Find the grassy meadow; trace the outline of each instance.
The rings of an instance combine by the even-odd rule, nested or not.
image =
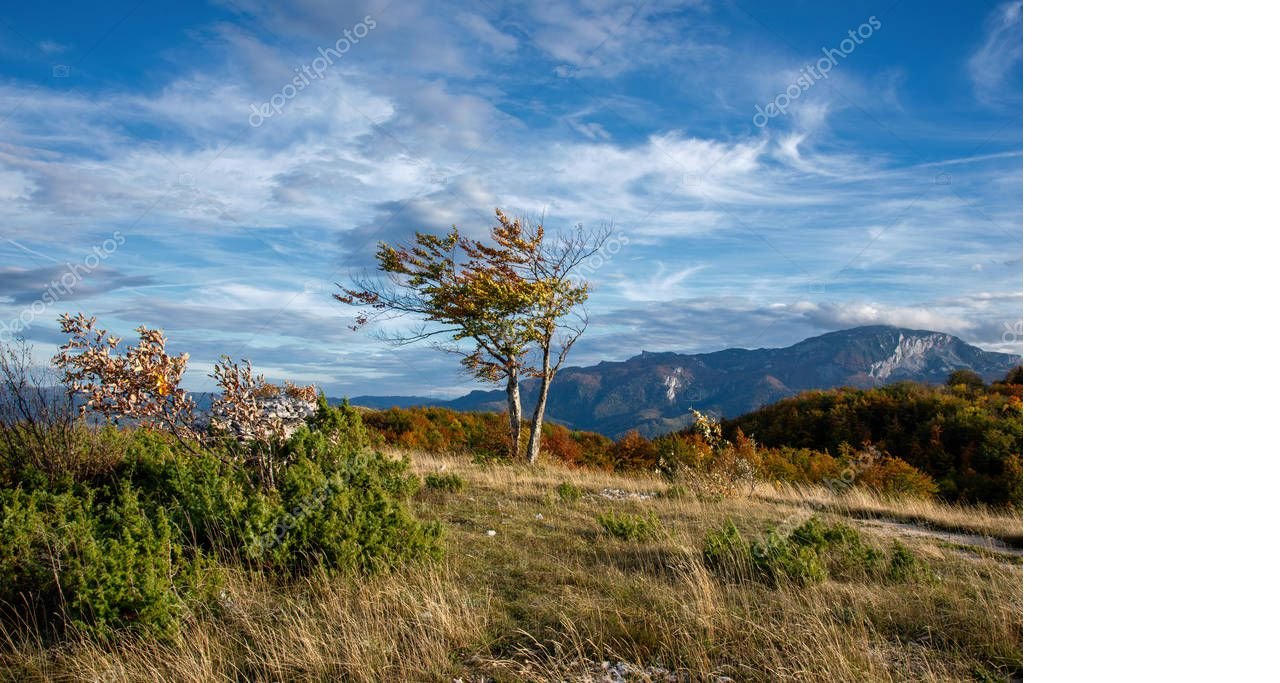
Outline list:
[[[320,572],[285,581],[241,566],[228,566],[215,602],[194,608],[172,640],[132,636],[104,639],[73,631],[55,642],[19,628],[7,630],[0,642],[0,675],[8,680],[355,680],[507,681],[1004,680],[1020,677],[1022,661],[1022,525],[1020,513],[918,500],[896,500],[857,490],[836,494],[820,486],[762,484],[733,498],[701,498],[657,476],[630,476],[549,465],[478,464],[462,456],[406,450],[391,452],[426,482],[409,503],[414,514],[445,526],[443,559],[406,562],[374,574]],[[825,559],[828,570],[810,581],[768,580],[747,566],[713,567],[704,555],[705,538],[730,519],[745,539],[765,538],[770,527],[811,517],[855,530],[861,566]]]

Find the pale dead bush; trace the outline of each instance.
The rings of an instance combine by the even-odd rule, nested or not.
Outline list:
[[[115,423],[125,422],[172,432],[184,441],[201,441],[201,436],[195,427],[195,401],[179,385],[188,365],[189,355],[172,356],[166,352],[166,339],[161,331],[138,326],[139,344],[128,347],[123,355],[115,353],[121,339],[96,326],[96,318],[78,314],[74,316],[65,314],[60,317],[61,330],[70,337],[53,360],[54,365],[63,371],[62,381],[69,393],[81,399],[80,414],[95,413]]]
[[[689,461],[677,460],[665,462],[665,455],[660,456],[659,469],[669,471],[673,480],[701,495],[719,498],[731,498],[754,491],[758,482],[758,458],[755,442],[745,436],[731,442],[723,437],[722,428],[718,419],[692,409],[697,437],[687,442],[692,451],[687,457]]]
[[[112,423],[162,430],[175,435],[186,448],[209,447],[219,442],[227,447],[220,449],[247,463],[268,486],[274,486],[275,474],[282,468],[281,449],[302,415],[312,412],[318,399],[316,387],[268,383],[261,374],[254,374],[251,362],[243,359],[241,366],[223,355],[210,374],[220,389],[212,403],[207,424],[197,416],[195,400],[180,385],[189,361],[189,354],[171,355],[166,348],[167,340],[161,330],[138,326],[139,343],[117,352],[122,340],[97,326],[96,318],[78,314],[60,316],[62,331],[70,336],[52,362],[63,372],[62,381],[70,395],[81,400],[80,415],[94,414]]]

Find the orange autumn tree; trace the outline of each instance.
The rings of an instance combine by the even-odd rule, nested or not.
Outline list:
[[[588,284],[573,279],[573,270],[597,252],[608,236],[608,230],[589,232],[580,228],[549,239],[542,224],[508,217],[499,209],[487,242],[463,236],[454,225],[446,235],[417,232],[412,245],[380,243],[377,253],[381,277],[357,277],[352,287],[339,286],[336,300],[360,308],[353,330],[378,320],[412,319],[409,329],[381,329],[379,336],[397,346],[426,341],[461,355],[463,368],[482,381],[504,383],[507,395],[511,457],[520,457],[523,418],[520,381],[528,376],[541,380],[524,457],[532,464],[538,457],[549,386],[574,343],[585,330]]]

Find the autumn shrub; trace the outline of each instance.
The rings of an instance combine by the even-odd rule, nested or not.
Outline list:
[[[652,443],[659,455],[655,469],[669,480],[674,481],[680,477],[682,473],[701,464],[708,447],[699,435],[680,433],[668,433],[655,438]]]
[[[658,450],[654,443],[640,435],[636,430],[630,430],[610,446],[607,452],[609,461],[614,469],[625,471],[652,471],[658,464]]]
[[[581,453],[579,462],[582,466],[597,470],[608,470],[614,468],[608,452],[614,441],[603,434],[589,431],[575,430],[569,433],[572,438],[578,445]]]
[[[930,477],[899,458],[893,457],[885,457],[875,462],[858,474],[856,482],[867,488],[895,497],[931,498],[938,492],[938,486]]]
[[[121,354],[116,351],[122,339],[97,326],[96,318],[78,314],[74,316],[63,314],[59,319],[61,331],[69,337],[53,358],[53,365],[63,371],[62,382],[70,394],[80,398],[82,414],[93,413],[115,424],[125,423],[168,431],[185,440],[202,441],[195,414],[195,400],[179,386],[189,361],[189,354],[171,355],[166,348],[166,339],[161,330],[138,327],[139,342]]]
[[[598,523],[611,535],[622,540],[631,541],[643,540],[655,537],[661,527],[659,520],[652,512],[647,515],[638,515],[609,511],[597,516]]]
[[[962,368],[951,372],[945,383],[950,387],[964,387],[972,389],[982,389],[986,387],[984,379],[976,372],[967,368]]]
[[[453,452],[470,454],[478,462],[507,460],[510,452],[510,434],[506,415],[494,412],[457,411],[439,407],[420,407],[402,408],[394,407],[384,410],[370,410],[364,415],[367,425],[388,444],[402,448],[432,452]],[[600,434],[574,430],[552,423],[545,423],[542,434],[542,450],[566,465],[607,469],[610,465],[606,453],[613,441]]]
[[[691,433],[667,435],[654,442],[658,455],[657,470],[665,475],[673,482],[687,487],[701,497],[716,499],[731,498],[755,489],[760,460],[754,440],[739,432],[732,441],[724,439],[719,420],[693,409],[694,423]]]
[[[121,339],[98,327],[95,317],[63,315],[58,319],[68,339],[53,359],[53,365],[62,371],[61,381],[69,396],[79,400],[81,415],[92,415],[111,424],[162,430],[176,436],[180,445],[189,452],[218,446],[214,451],[250,469],[262,486],[275,487],[277,474],[287,463],[287,450],[282,446],[298,423],[312,410],[318,398],[316,389],[292,384],[274,385],[254,373],[251,362],[235,363],[223,355],[210,375],[221,390],[214,395],[207,417],[197,414],[194,398],[181,387],[190,356],[169,354],[163,331],[138,326],[139,342],[118,352]],[[296,408],[300,415],[290,421],[285,418],[283,408]]]
[[[287,463],[284,443],[292,433],[293,426],[286,421],[282,408],[297,406],[304,412],[314,406],[319,399],[317,390],[311,386],[301,387],[286,381],[283,385],[270,384],[262,375],[254,375],[251,361],[244,360],[242,365],[233,362],[224,355],[214,367],[212,375],[221,391],[215,395],[210,408],[207,438],[223,437],[225,448],[252,470],[267,487],[275,487],[277,474]]]
[[[841,471],[848,465],[840,456],[840,444],[853,444],[861,450],[867,443],[899,459],[930,478],[937,486],[937,496],[951,502],[978,502],[1001,506],[1021,506],[1022,417],[1023,413],[1021,371],[1012,371],[1005,380],[984,388],[973,384],[936,387],[906,382],[869,389],[845,388],[802,393],[725,422],[725,431],[740,429],[765,449],[793,448],[824,452],[838,459]],[[766,460],[768,468],[783,465]],[[787,466],[775,470],[787,475]]]
[[[542,440],[541,451],[565,464],[572,466],[580,466],[583,462],[583,447],[573,436],[572,431],[562,426],[550,423],[545,423],[541,435]]]
[[[819,482],[839,476],[841,469],[840,462],[834,457],[824,451],[805,448],[796,448],[785,446],[771,448],[756,445],[760,460],[760,476],[766,480],[777,481]]]

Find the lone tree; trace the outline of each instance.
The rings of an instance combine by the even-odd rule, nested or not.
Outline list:
[[[542,224],[510,218],[499,209],[488,243],[462,236],[455,226],[443,236],[417,232],[412,245],[379,244],[377,256],[382,277],[359,277],[334,296],[338,301],[361,308],[351,329],[358,329],[374,321],[410,317],[415,323],[406,330],[381,329],[378,336],[397,346],[426,341],[463,356],[462,365],[473,376],[484,381],[505,382],[513,459],[521,453],[522,408],[519,380],[526,377],[538,378],[539,386],[525,456],[530,464],[537,460],[550,383],[587,324],[588,283],[575,277],[574,270],[598,252],[610,235],[608,228],[590,232],[579,226],[549,239]]]

